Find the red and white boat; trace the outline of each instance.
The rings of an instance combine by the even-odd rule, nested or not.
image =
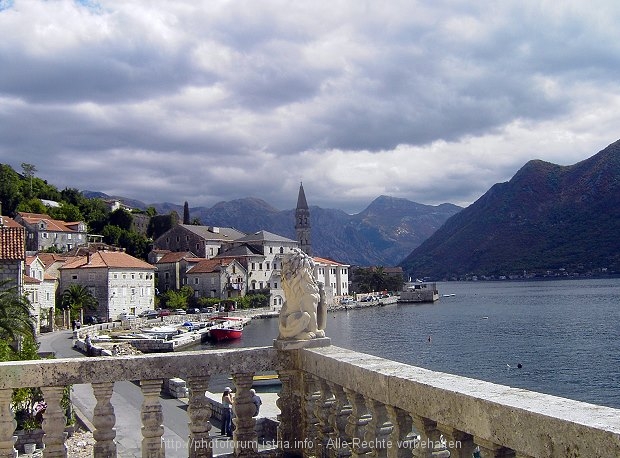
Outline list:
[[[216,322],[209,330],[209,334],[212,340],[218,341],[238,339],[242,337],[243,326],[243,322],[242,318],[232,317],[215,317],[210,320]]]

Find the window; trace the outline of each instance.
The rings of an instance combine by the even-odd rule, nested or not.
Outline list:
[[[135,274],[132,273],[131,275],[131,279],[135,279]]]
[[[197,277],[195,278],[194,279],[194,284],[197,285],[199,284],[199,278]]]
[[[91,281],[95,281],[96,277],[96,274],[94,273],[89,273],[88,276],[88,280]]]
[[[72,234],[67,234],[67,239],[70,240],[71,240],[72,236]]]
[[[211,277],[211,286],[215,285],[215,277]]]
[[[49,233],[45,232],[43,233],[42,234],[42,238],[46,239],[48,238],[48,234]]]
[[[269,253],[272,254],[273,254],[273,247],[269,247]]]
[[[122,277],[124,279],[126,279],[126,274],[123,274]]]
[[[255,264],[253,261],[251,264],[251,270],[255,270]]]
[[[72,274],[71,277],[72,280],[76,280],[78,279],[78,275],[76,274]]]
[[[209,250],[209,255],[212,256],[214,254],[213,247],[210,247]]]
[[[278,287],[278,286],[277,282],[274,282],[274,289],[277,289]]]
[[[270,266],[269,262],[266,262],[266,270],[269,270],[270,269],[269,264]]]
[[[282,253],[283,255],[284,251],[283,246],[282,248],[281,246],[279,250],[281,255]]]
[[[113,274],[113,278],[116,279],[118,278],[118,274],[114,273],[116,274]]]
[[[232,269],[232,273],[235,274],[236,274],[236,267],[233,263]]]

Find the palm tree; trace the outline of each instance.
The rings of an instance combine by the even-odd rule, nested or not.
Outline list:
[[[0,338],[10,343],[17,342],[24,337],[31,337],[34,341],[36,336],[35,323],[32,305],[26,296],[19,295],[16,287],[10,287],[11,280],[0,281]]]
[[[94,297],[88,288],[78,284],[72,284],[62,293],[61,302],[63,308],[71,310],[71,316],[79,316],[82,320],[82,313],[85,308],[92,311],[96,310],[98,306],[98,302]]]

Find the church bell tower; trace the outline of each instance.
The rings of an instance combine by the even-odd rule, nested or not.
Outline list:
[[[302,183],[300,183],[297,205],[295,213],[296,222],[295,227],[297,239],[301,250],[309,256],[312,256],[311,249],[311,237],[310,214]]]

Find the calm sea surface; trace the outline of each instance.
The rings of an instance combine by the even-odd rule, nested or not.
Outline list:
[[[456,374],[612,407],[620,408],[620,279],[600,280],[596,279],[525,282],[451,282],[438,284],[440,294],[455,294],[432,304],[402,304],[333,313],[328,315],[327,333],[334,345],[434,370]],[[245,328],[243,338],[237,342],[219,345],[223,347],[271,345],[277,333],[277,319],[255,320]]]

